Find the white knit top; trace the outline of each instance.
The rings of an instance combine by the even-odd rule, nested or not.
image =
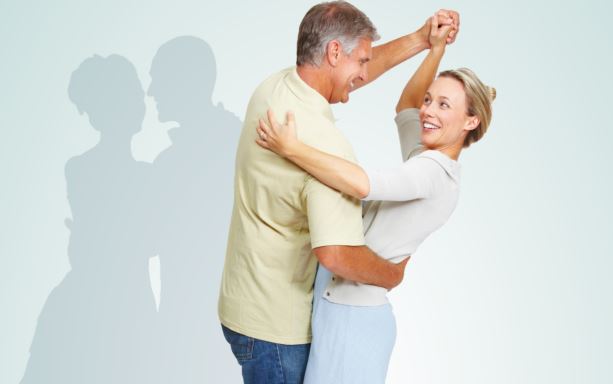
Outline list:
[[[366,171],[370,181],[370,194],[364,199],[369,201],[364,205],[363,216],[366,244],[379,255],[394,262],[399,262],[415,252],[424,239],[445,223],[455,209],[459,192],[460,164],[439,151],[429,150],[420,152],[419,140],[421,132],[418,109],[407,109],[399,112],[395,119],[398,129],[404,163],[396,167],[378,171],[370,170]],[[324,298],[335,303],[359,306],[374,306],[388,303],[385,288],[358,283],[333,276],[324,293]]]

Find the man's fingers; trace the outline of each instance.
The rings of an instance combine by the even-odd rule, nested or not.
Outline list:
[[[438,20],[436,15],[433,15],[431,18],[431,29],[430,34],[436,36],[438,32]]]

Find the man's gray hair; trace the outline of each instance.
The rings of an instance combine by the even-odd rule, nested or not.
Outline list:
[[[360,39],[367,38],[373,41],[379,40],[379,36],[376,29],[368,17],[356,7],[345,1],[333,1],[315,5],[306,13],[299,27],[297,46],[297,65],[309,64],[319,66],[325,54],[328,43],[333,40],[338,40],[341,44],[344,53],[349,54],[357,45]]]

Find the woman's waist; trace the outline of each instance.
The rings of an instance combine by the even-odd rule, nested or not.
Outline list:
[[[388,289],[370,284],[361,283],[345,279],[335,275],[331,275],[327,284],[320,297],[334,303],[357,306],[376,306],[389,303],[387,296]],[[399,263],[411,255],[399,255],[387,259],[393,263]]]
[[[331,281],[323,292],[322,298],[333,303],[356,306],[374,306],[383,305],[389,303],[387,296],[387,289],[377,286],[359,283],[335,277],[336,281]]]

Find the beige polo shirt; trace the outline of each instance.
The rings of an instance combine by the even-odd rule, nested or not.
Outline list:
[[[237,332],[260,339],[281,344],[301,344],[311,342],[310,322],[313,294],[313,285],[317,262],[310,249],[328,245],[364,245],[360,202],[323,185],[292,163],[255,144],[257,119],[266,117],[267,108],[272,108],[279,120],[284,120],[287,110],[295,112],[298,138],[308,145],[355,162],[351,146],[334,124],[334,118],[328,101],[303,81],[293,67],[271,76],[256,89],[249,103],[237,152],[235,175],[234,205],[219,301],[219,316],[223,325]]]

